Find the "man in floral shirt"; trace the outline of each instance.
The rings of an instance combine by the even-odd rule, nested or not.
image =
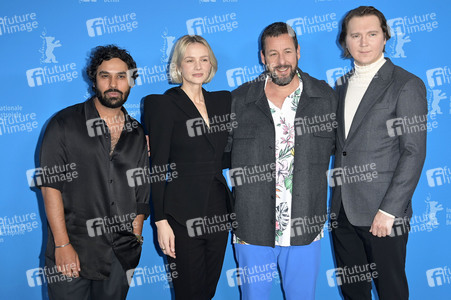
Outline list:
[[[230,134],[228,150],[231,150],[232,164],[229,174],[235,197],[235,209],[238,225],[234,233],[234,242],[243,299],[268,299],[273,280],[278,278],[277,265],[281,272],[283,287],[287,299],[314,299],[316,281],[320,260],[320,241],[324,224],[327,219],[327,182],[326,173],[335,142],[335,115],[337,104],[334,92],[324,81],[320,81],[301,71],[296,65],[301,55],[294,30],[285,23],[277,22],[266,27],[261,36],[261,59],[268,70],[252,82],[245,83],[233,92],[232,109],[238,125]]]

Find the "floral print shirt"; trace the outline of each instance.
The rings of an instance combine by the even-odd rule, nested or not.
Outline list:
[[[281,108],[276,107],[268,98],[268,103],[273,117],[275,129],[275,133],[276,179],[276,208],[275,231],[275,246],[290,246],[291,230],[292,183],[293,175],[294,153],[295,132],[294,127],[295,116],[303,87],[301,79],[298,88],[285,99]]]

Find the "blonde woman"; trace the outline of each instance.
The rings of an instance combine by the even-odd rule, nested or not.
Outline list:
[[[186,35],[179,39],[175,46],[170,65],[170,73],[171,81],[182,85],[167,90],[163,95],[148,95],[144,102],[144,121],[150,137],[151,161],[153,170],[169,171],[166,181],[152,182],[152,195],[159,246],[168,259],[168,263],[175,263],[177,275],[173,280],[176,299],[211,299],[214,295],[221,272],[229,231],[207,230],[206,226],[221,225],[214,228],[222,228],[231,210],[231,195],[221,169],[229,167],[223,164],[223,156],[228,137],[227,124],[230,120],[231,93],[227,91],[207,92],[202,86],[213,78],[217,69],[217,62],[212,50],[206,40],[199,36]]]

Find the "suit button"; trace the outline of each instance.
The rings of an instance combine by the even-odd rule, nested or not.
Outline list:
[[[274,220],[271,220],[271,224],[274,224]]]
[[[346,156],[347,154],[347,152],[345,151],[341,153],[343,154],[341,155]]]

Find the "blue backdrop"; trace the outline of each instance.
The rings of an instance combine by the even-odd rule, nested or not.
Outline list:
[[[129,50],[138,64],[140,76],[125,106],[130,114],[139,119],[141,98],[150,93],[161,93],[169,88],[166,72],[168,57],[175,40],[185,34],[200,34],[209,41],[218,59],[219,69],[213,81],[205,87],[209,90],[232,90],[242,83],[253,78],[262,71],[258,53],[258,37],[265,26],[275,21],[287,21],[297,32],[301,50],[300,68],[330,84],[352,67],[350,61],[341,59],[336,40],[340,20],[347,11],[365,3],[353,0],[254,1],[238,0],[170,0],[162,1],[100,0],[1,1],[0,8],[0,80],[1,86],[0,121],[1,197],[0,210],[0,299],[46,299],[45,279],[39,274],[43,257],[46,222],[41,193],[29,186],[27,170],[37,168],[38,141],[49,118],[61,109],[89,98],[89,88],[83,73],[89,51],[95,46],[114,43]],[[451,260],[449,256],[451,219],[451,204],[449,198],[451,179],[449,151],[450,142],[451,86],[451,63],[449,59],[451,16],[448,1],[412,1],[373,0],[366,3],[374,6],[385,14],[392,28],[393,38],[387,43],[386,54],[395,63],[422,78],[428,89],[429,112],[428,151],[424,170],[413,199],[414,216],[408,244],[407,271],[412,299],[451,299]],[[148,275],[135,278],[129,293],[129,299],[171,299],[163,259],[158,253],[153,239],[154,232],[148,219],[144,227],[145,242],[139,271]],[[317,299],[340,299],[336,280],[326,275],[334,268],[328,231],[326,236],[322,241],[322,261],[317,286]],[[239,299],[238,282],[228,270],[236,268],[232,248],[229,244],[215,299]],[[280,279],[275,278],[271,299],[281,299]]]

